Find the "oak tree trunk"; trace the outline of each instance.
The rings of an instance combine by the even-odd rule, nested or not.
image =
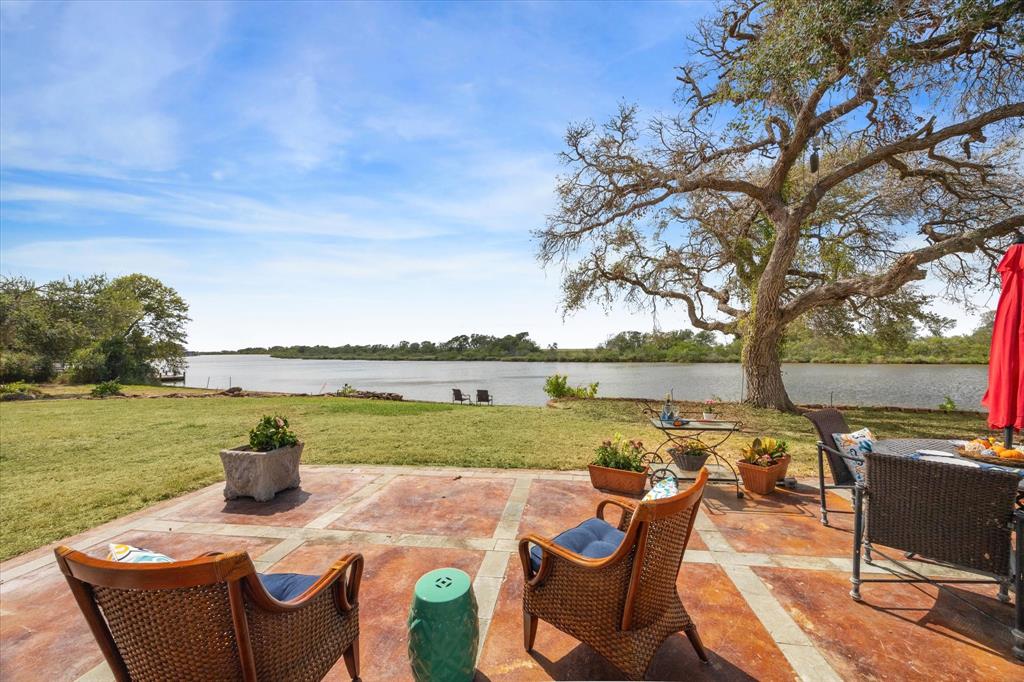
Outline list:
[[[766,325],[755,323],[746,338],[742,353],[743,369],[745,373],[747,388],[746,403],[759,407],[774,409],[787,412],[796,412],[795,406],[789,398],[783,382],[780,357],[780,346],[782,338],[783,328],[781,324]]]

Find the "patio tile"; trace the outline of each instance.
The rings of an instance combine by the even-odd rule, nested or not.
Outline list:
[[[1023,667],[1012,659],[1009,628],[1013,621],[1012,607],[994,600],[995,588],[950,585],[940,591],[935,586],[893,583],[862,584],[863,603],[854,602],[849,596],[849,575],[845,573],[754,567],[754,571],[769,585],[773,594],[807,634],[839,675],[845,679],[1021,680]]]
[[[707,517],[735,551],[774,555],[779,554],[828,557],[849,555],[852,550],[852,514],[830,513],[830,527],[823,526],[820,522],[818,492],[812,488],[801,486],[795,490],[780,488],[770,495],[760,496],[747,491],[741,500],[724,488],[708,486],[704,498],[704,506]],[[829,493],[829,509],[850,510],[849,502]]]
[[[573,481],[536,479],[531,482],[528,498],[519,525],[518,535],[535,534],[550,538],[594,516],[599,502],[609,498],[636,501],[634,499],[597,490],[587,481]],[[687,548],[701,550],[707,548],[697,533],[693,532]],[[610,506],[606,509],[610,523],[617,524],[619,511],[617,507]]]
[[[678,581],[683,601],[694,620],[711,658],[711,665],[702,665],[683,634],[672,635],[658,652],[648,672],[648,679],[666,680],[699,679],[732,680],[793,680],[794,676],[781,652],[721,569],[711,565],[684,565]],[[510,564],[478,666],[477,680],[497,682],[504,680],[609,680],[622,679],[622,673],[589,647],[544,622],[539,623],[534,652],[526,653],[522,644],[522,569],[517,561]]]
[[[300,527],[327,512],[347,497],[374,480],[377,476],[373,474],[344,474],[304,467],[301,471],[301,484],[299,488],[280,492],[269,502],[257,502],[250,498],[241,498],[228,501],[223,498],[223,485],[218,485],[204,490],[186,505],[180,505],[161,514],[160,518],[174,519],[201,522]]]
[[[410,475],[399,476],[383,487],[380,492],[348,510],[341,518],[330,524],[329,528],[417,534],[424,534],[489,538],[495,533],[515,482],[510,478],[464,477],[456,473],[442,477]]]
[[[102,655],[59,569],[52,563],[45,567],[5,582],[0,588],[1,613],[0,618],[0,669],[5,682],[25,680],[73,680],[102,662]],[[175,558],[192,558],[205,552],[219,550],[247,550],[255,557],[275,544],[273,540],[206,536],[177,533],[131,532],[117,536],[116,540],[165,553]],[[106,543],[99,543],[86,552],[96,556],[104,556],[107,550]]]
[[[451,549],[407,548],[373,545],[357,546],[316,542],[304,544],[272,567],[270,572],[293,572],[320,574],[342,555],[351,552],[362,552],[365,562],[363,581],[360,588],[360,627],[361,677],[366,680],[411,680],[407,656],[407,617],[415,583],[421,575],[436,568],[450,566],[466,571],[471,577],[476,576],[485,552]],[[349,681],[343,661],[339,662],[324,679]]]

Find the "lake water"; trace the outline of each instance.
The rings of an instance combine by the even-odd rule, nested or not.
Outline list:
[[[547,398],[542,389],[546,378],[554,373],[567,374],[572,385],[600,382],[599,396],[660,399],[671,389],[678,400],[703,400],[715,395],[725,400],[739,400],[742,392],[742,372],[739,364],[487,362],[429,361],[359,361],[282,359],[252,355],[201,355],[188,358],[186,384],[191,387],[227,388],[235,385],[250,390],[314,393],[337,390],[347,383],[358,389],[395,392],[409,399],[449,402],[453,386],[475,394],[475,389],[488,389],[498,404],[543,405]],[[981,409],[980,401],[987,384],[987,365],[884,365],[786,364],[783,371],[790,396],[797,403],[881,405],[935,408],[948,394],[961,409]]]

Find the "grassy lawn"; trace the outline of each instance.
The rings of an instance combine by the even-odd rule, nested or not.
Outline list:
[[[306,444],[303,458],[306,463],[364,463],[575,469],[584,468],[596,443],[617,433],[641,439],[650,446],[659,442],[658,433],[639,415],[633,403],[622,401],[567,402],[559,409],[536,407],[483,407],[411,402],[384,402],[318,397],[211,398],[201,399],[44,400],[0,403],[0,557],[4,559],[222,479],[218,449],[246,442],[248,431],[262,414],[283,413]],[[794,457],[791,472],[806,475],[815,471],[814,440],[810,423],[801,417],[727,404],[721,411],[724,418],[739,419],[745,424],[743,437],[735,437],[722,450],[733,454],[755,435],[772,435],[789,441]],[[980,415],[899,412],[864,408],[847,414],[852,427],[868,425],[881,437],[977,435],[986,429]],[[128,387],[125,393],[143,393],[140,387]]]

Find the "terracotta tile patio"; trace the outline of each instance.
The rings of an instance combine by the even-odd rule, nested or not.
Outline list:
[[[522,650],[521,599],[522,575],[514,539],[523,532],[553,535],[592,515],[602,494],[593,489],[584,473],[383,467],[307,467],[302,468],[303,489],[284,493],[266,505],[222,499],[220,484],[159,504],[63,541],[93,554],[104,554],[107,542],[124,541],[186,559],[210,550],[246,549],[262,571],[320,573],[343,552],[360,551],[367,564],[360,596],[363,680],[411,680],[406,660],[406,616],[414,582],[423,572],[450,564],[473,575],[482,635],[477,680],[619,679],[622,675],[588,647],[542,623],[532,656]],[[864,604],[849,599],[850,515],[832,515],[837,528],[822,528],[816,516],[816,490],[804,486],[739,501],[727,486],[710,486],[678,580],[679,589],[709,651],[712,664],[703,666],[681,634],[667,640],[648,672],[649,679],[770,680],[888,679],[971,680],[1022,679],[1024,669],[1009,656],[1012,608],[994,600],[995,588],[941,591],[929,586],[874,584],[863,587]],[[110,679],[110,674],[53,561],[51,546],[0,564],[0,675],[5,681]],[[348,680],[341,662],[328,679]],[[831,506],[849,508],[847,501],[832,494]],[[936,574],[944,569],[916,562],[920,570]]]

